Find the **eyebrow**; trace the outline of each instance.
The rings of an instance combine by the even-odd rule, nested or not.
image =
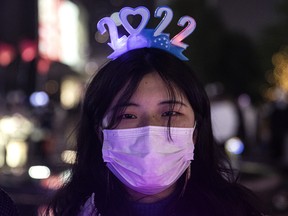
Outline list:
[[[125,102],[127,103],[117,104],[111,109],[114,110],[120,108],[129,107],[127,106],[132,106],[139,107],[139,105],[135,103],[131,102]]]
[[[160,102],[159,105],[164,105],[169,104],[169,105],[173,104],[173,105],[177,104],[182,105],[187,107],[187,105],[181,101],[173,100],[167,100]]]
[[[174,104],[182,105],[186,107],[188,107],[187,104],[183,103],[182,101],[172,100],[167,100],[163,101],[161,101],[161,102],[157,104],[159,105],[176,105]],[[134,107],[132,106],[137,107],[139,107],[139,104],[131,102],[127,102],[127,103],[118,104],[113,107],[113,111],[114,110],[118,108],[122,108],[131,106]]]

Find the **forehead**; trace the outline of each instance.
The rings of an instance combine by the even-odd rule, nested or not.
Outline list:
[[[141,80],[137,88],[133,93],[132,98],[136,98],[138,99],[146,95],[156,98],[159,97],[171,98],[176,97],[182,97],[183,95],[180,89],[172,82],[165,82],[162,78],[158,73],[154,71],[145,75]]]
[[[191,106],[187,99],[185,95],[180,89],[179,87],[174,84],[172,80],[164,81],[157,71],[153,71],[146,74],[140,79],[139,83],[133,83],[130,79],[126,84],[119,92],[113,100],[111,105],[107,111],[109,112],[114,110],[115,111],[121,107],[125,107],[127,103],[133,102],[138,103],[136,102],[145,103],[146,100],[149,103],[153,101],[169,100],[171,101],[170,105],[173,101],[181,102],[185,102],[189,106]]]

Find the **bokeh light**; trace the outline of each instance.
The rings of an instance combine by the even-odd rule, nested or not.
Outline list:
[[[36,107],[40,107],[45,106],[49,103],[49,96],[47,95],[48,94],[42,91],[38,91],[40,92],[35,92],[31,94],[30,98],[30,102],[32,106]]]
[[[228,139],[225,144],[225,149],[228,153],[236,155],[240,155],[244,150],[244,145],[242,141],[238,137],[234,137],[229,139]]]
[[[30,177],[34,179],[47,179],[50,175],[50,169],[46,166],[36,165],[38,166],[31,166],[28,171]]]

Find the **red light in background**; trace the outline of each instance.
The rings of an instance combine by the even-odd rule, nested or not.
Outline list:
[[[4,66],[8,66],[14,59],[15,55],[15,50],[13,46],[5,43],[0,43],[0,65],[6,67]]]
[[[29,40],[22,40],[20,44],[20,49],[22,60],[26,62],[31,62],[36,57],[37,53],[37,43],[35,41]]]
[[[64,183],[61,177],[62,176],[57,175],[53,175],[48,178],[46,179],[41,179],[40,184],[43,188],[54,190],[56,190],[60,188],[63,184]]]
[[[43,75],[47,74],[50,68],[51,61],[47,59],[39,59],[37,63],[37,71],[38,73]]]

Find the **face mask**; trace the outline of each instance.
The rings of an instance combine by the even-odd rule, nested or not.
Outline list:
[[[193,160],[194,153],[193,133],[195,128],[170,128],[170,137],[169,134],[169,128],[165,127],[151,126],[146,126],[146,127],[127,129],[107,130],[103,130],[104,136],[103,149],[102,147],[103,158],[111,172],[125,185],[133,190],[143,194],[150,195],[156,194],[162,192],[176,182],[189,166],[191,160]]]

